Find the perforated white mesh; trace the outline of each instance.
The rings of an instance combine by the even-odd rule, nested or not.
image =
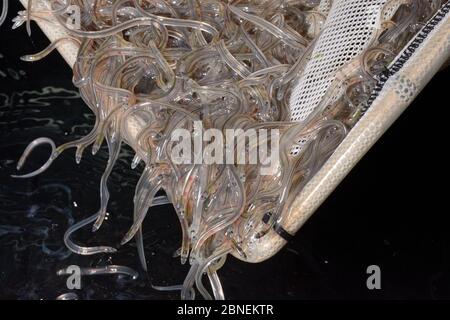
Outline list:
[[[327,15],[331,8],[332,2],[332,0],[321,0],[319,5],[317,9],[319,12],[325,15]]]
[[[362,52],[371,41],[380,24],[380,18],[381,9],[388,0],[334,0],[322,33],[319,38],[310,60],[294,88],[290,101],[291,115],[291,121],[302,121],[312,112],[326,92],[334,78],[338,69]],[[321,4],[325,10],[330,0],[323,0]]]

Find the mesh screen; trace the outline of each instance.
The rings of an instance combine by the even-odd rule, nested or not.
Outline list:
[[[291,112],[291,121],[302,121],[313,111],[325,94],[339,69],[358,55],[368,46],[380,25],[380,18],[384,19],[387,17],[380,17],[382,8],[388,0],[334,0],[322,32],[313,51],[311,58],[295,86],[290,100]],[[401,1],[392,1],[391,10],[385,11],[384,15],[392,15]],[[323,0],[321,4],[325,11],[330,2],[330,0]]]

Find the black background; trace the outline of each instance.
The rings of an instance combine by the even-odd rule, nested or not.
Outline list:
[[[450,244],[448,198],[448,118],[450,69],[438,73],[415,101],[359,163],[284,249],[270,260],[259,264],[247,264],[230,257],[219,273],[228,299],[450,299]],[[72,150],[56,161],[53,167],[40,177],[17,181],[8,176],[14,172],[15,163],[28,142],[42,135],[50,136],[58,143],[72,140],[74,135],[86,134],[88,127],[65,135],[70,129],[85,122],[92,125],[92,118],[85,119],[89,111],[80,99],[64,100],[64,105],[57,100],[51,106],[34,106],[38,118],[45,114],[60,122],[57,128],[45,128],[46,122],[29,121],[27,111],[13,103],[0,105],[0,211],[0,228],[10,208],[6,200],[13,198],[20,203],[15,214],[18,225],[22,220],[21,212],[37,201],[32,195],[16,194],[17,190],[31,190],[45,182],[63,181],[71,190],[79,206],[74,211],[76,221],[94,212],[98,206],[98,183],[107,158],[104,148],[95,161],[87,150],[87,164],[76,166]],[[17,3],[12,3],[7,21],[0,29],[0,94],[11,97],[16,93],[50,86],[74,89],[71,83],[71,70],[56,52],[39,62],[28,64],[19,60],[20,55],[41,51],[49,42],[34,24],[31,39],[26,35],[25,27],[10,31],[10,20],[20,7]],[[39,286],[46,278],[41,274],[51,274],[68,263],[56,259],[48,265],[45,255],[36,255],[34,246],[19,252],[4,241],[7,235],[0,233],[0,298],[50,299],[63,292],[64,280]],[[167,258],[177,247],[179,239],[177,221],[171,207],[161,207],[145,221],[146,241],[157,245],[152,247],[150,275],[141,277],[141,281],[163,284],[162,279],[168,279],[168,284],[181,283],[188,267],[178,267],[178,260]],[[123,284],[107,284],[112,278],[88,280],[91,293],[84,291],[79,295],[84,298],[108,298],[177,299],[179,293],[160,293],[141,282],[138,286]],[[130,208],[133,189],[139,173],[125,175],[120,166],[116,176],[111,179],[112,199],[111,209]],[[366,267],[373,264],[379,265],[382,273],[382,289],[369,291],[366,286]],[[138,269],[137,256],[132,245],[119,262],[131,264]],[[111,223],[105,227],[123,235],[129,225],[126,219],[121,228]],[[65,225],[53,230],[52,238],[61,245]],[[101,263],[108,258],[82,259],[85,264]],[[36,154],[36,166],[47,156],[45,150]],[[62,194],[48,192],[45,196],[57,202]],[[109,295],[113,290],[126,291],[127,295]],[[123,167],[128,166],[132,157],[125,155]],[[94,164],[99,167],[98,171],[89,171]],[[129,180],[119,188],[112,185]],[[44,266],[36,272],[36,265]],[[14,281],[20,277],[25,281]],[[130,215],[129,211],[120,214]],[[23,237],[16,241],[25,241]]]

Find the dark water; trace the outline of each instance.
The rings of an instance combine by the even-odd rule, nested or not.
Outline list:
[[[291,242],[274,258],[258,265],[246,264],[230,257],[220,273],[226,296],[232,299],[307,299],[450,298],[450,244],[448,214],[446,203],[448,187],[438,185],[449,161],[438,151],[447,143],[446,116],[449,101],[444,99],[445,85],[449,80],[449,71],[439,74],[404,115],[369,153]],[[96,212],[99,205],[98,185],[108,157],[104,147],[94,158],[87,149],[80,165],[75,164],[73,150],[66,151],[45,173],[30,179],[12,179],[17,161],[28,142],[40,136],[50,137],[58,144],[79,138],[89,132],[94,119],[71,83],[71,71],[58,54],[54,53],[43,61],[32,64],[20,62],[19,55],[40,51],[48,42],[36,27],[30,40],[23,29],[9,32],[4,24],[0,32],[0,299],[54,299],[60,294],[75,292],[80,299],[178,299],[180,293],[155,291],[150,285],[180,285],[189,269],[171,256],[180,244],[180,231],[176,217],[170,205],[152,209],[144,223],[144,242],[149,265],[148,274],[140,268],[133,240],[115,254],[83,257],[70,253],[63,244],[63,234],[70,225]],[[132,222],[132,195],[142,167],[130,170],[131,151],[124,149],[109,181],[111,198],[108,209],[110,216],[98,232],[92,234],[88,228],[76,233],[75,240],[85,245],[117,245]],[[84,267],[95,267],[116,264],[127,266],[139,271],[139,279],[133,280],[125,276],[109,275],[82,278],[82,290],[67,290],[65,277],[56,276],[56,271],[74,264]],[[366,267],[373,264],[379,265],[382,271],[382,290],[371,291],[366,288]],[[39,167],[47,158],[49,150],[44,146],[35,150],[23,170],[27,172]],[[13,3],[8,21],[19,7]],[[424,111],[429,112],[430,118],[424,118]],[[437,118],[434,109],[441,108]]]

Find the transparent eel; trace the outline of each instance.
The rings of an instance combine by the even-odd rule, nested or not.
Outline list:
[[[6,19],[8,11],[8,1],[10,0],[3,0],[2,3],[2,10],[0,16],[0,27],[3,24]]]
[[[123,266],[113,265],[109,265],[104,267],[86,268],[80,268],[80,275],[87,276],[99,275],[110,274],[123,274],[128,276],[134,280],[138,278],[139,274],[131,268]],[[72,273],[67,271],[67,269],[62,269],[57,271],[57,276],[71,275]]]
[[[70,236],[78,230],[89,225],[96,232],[104,222],[108,211],[108,180],[124,144],[130,145],[135,153],[131,166],[134,170],[142,161],[144,169],[135,189],[132,212],[133,222],[121,241],[121,246],[135,238],[141,268],[147,269],[142,233],[143,221],[153,206],[172,203],[183,233],[178,256],[181,263],[190,263],[190,269],[182,286],[153,287],[157,290],[180,290],[182,299],[194,299],[197,292],[205,299],[225,299],[218,272],[230,254],[250,262],[249,256],[256,244],[273,230],[283,234],[280,228],[295,197],[331,155],[364,113],[366,103],[375,87],[376,80],[419,29],[440,7],[442,1],[407,0],[398,2],[388,1],[382,11],[382,20],[374,38],[363,53],[340,69],[328,91],[312,113],[303,121],[296,123],[290,122],[289,99],[294,81],[305,71],[326,17],[318,9],[319,1],[264,1],[243,0],[229,1],[213,0],[201,1],[130,0],[108,1],[67,0],[49,2],[50,7],[45,10],[28,2],[28,10],[14,19],[14,29],[25,22],[29,31],[30,21],[55,21],[67,32],[67,37],[56,40],[41,52],[23,57],[24,61],[37,62],[66,41],[75,42],[79,48],[73,78],[82,98],[95,115],[96,121],[90,133],[81,139],[58,146],[46,137],[35,139],[25,150],[16,169],[21,170],[34,148],[43,145],[51,146],[50,157],[39,169],[16,178],[31,177],[43,172],[68,148],[76,148],[76,162],[81,161],[83,151],[90,145],[94,155],[105,141],[109,152],[109,160],[100,181],[100,207],[98,211],[70,227],[64,235],[64,242],[71,251],[84,255],[116,252],[119,248],[108,246],[87,247],[74,243]],[[261,169],[267,169],[267,162],[241,163],[237,157],[226,163],[204,163],[197,158],[211,146],[202,138],[205,133],[211,142],[214,136],[208,129],[214,129],[225,137],[228,130],[256,130],[270,135],[240,144],[238,137],[219,151],[222,158],[230,154],[242,155],[245,160],[263,147],[267,153],[278,150],[279,160],[270,169],[270,174],[263,175]],[[81,7],[81,29],[73,30],[64,25],[69,15],[66,10],[71,4]],[[195,161],[177,162],[174,157],[183,141],[171,139],[176,132],[188,132],[190,149],[182,152],[182,156]],[[124,266],[82,269],[85,274],[125,273],[133,277],[138,274]],[[210,291],[202,281],[206,274],[210,284]],[[7,2],[3,0],[2,18],[6,14]],[[387,15],[393,7],[397,8],[395,14]]]

